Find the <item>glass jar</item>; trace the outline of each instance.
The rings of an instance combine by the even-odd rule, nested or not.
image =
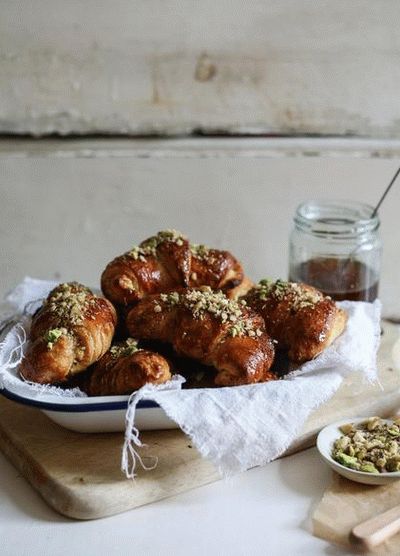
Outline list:
[[[350,201],[307,201],[297,208],[294,218],[294,225],[290,238],[289,265],[289,280],[310,284],[336,300],[353,300],[372,301],[377,298],[379,280],[382,246],[379,234],[380,221],[378,216],[371,217],[374,208],[366,204]]]

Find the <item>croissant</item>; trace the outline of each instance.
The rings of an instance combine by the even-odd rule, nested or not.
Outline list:
[[[255,285],[251,279],[245,276],[240,284],[225,292],[229,299],[237,300],[245,296]]]
[[[85,369],[99,359],[110,347],[117,321],[116,312],[112,304],[108,300],[96,296],[87,288],[75,282],[61,284],[52,290],[41,308],[33,317],[30,333],[30,340],[26,354],[21,364],[21,374],[25,379],[40,383],[53,383],[62,382]]]
[[[129,338],[125,342],[116,344],[98,361],[91,367],[92,371],[84,384],[80,386],[89,396],[123,395],[129,394],[137,390],[147,383],[162,384],[171,378],[170,367],[166,359],[157,353],[147,350],[139,349],[136,340]]]
[[[239,285],[243,279],[243,272],[241,264],[228,252],[208,248],[203,245],[190,244],[186,237],[174,230],[161,231],[155,236],[148,239],[130,251],[116,258],[108,264],[101,277],[101,285],[104,295],[115,304],[120,306],[129,305],[150,294],[161,293],[181,287],[198,287],[202,285],[207,285],[214,289],[221,289],[226,291]]]
[[[221,292],[213,292],[210,287],[204,286],[200,289],[192,289],[148,296],[139,302],[128,312],[127,327],[131,335],[142,339],[157,340],[171,344],[177,354],[195,359],[206,365],[215,367],[216,372],[215,385],[226,386],[240,385],[266,381],[276,378],[270,370],[274,356],[274,347],[272,341],[265,331],[265,326],[262,318],[246,307],[244,303],[230,300]]]
[[[343,332],[347,319],[346,312],[337,306],[333,300],[313,287],[302,283],[286,282],[279,279],[275,282],[268,280],[261,280],[257,286],[250,290],[244,298],[248,306],[258,312],[264,319],[267,331],[277,342],[277,349],[288,349],[288,356],[294,363],[301,363],[313,359],[332,343]]]

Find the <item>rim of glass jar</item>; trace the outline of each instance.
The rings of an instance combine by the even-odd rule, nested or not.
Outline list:
[[[331,239],[353,239],[378,230],[380,224],[379,215],[371,216],[375,208],[365,203],[341,199],[342,200],[310,200],[302,203],[297,207],[294,219],[296,228],[319,237],[328,237]]]

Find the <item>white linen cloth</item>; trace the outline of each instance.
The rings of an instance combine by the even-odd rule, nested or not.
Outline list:
[[[222,475],[230,475],[268,462],[278,457],[288,448],[301,430],[308,416],[335,393],[346,375],[355,371],[360,372],[361,380],[372,381],[377,379],[376,357],[380,339],[380,317],[381,305],[379,301],[372,303],[344,301],[338,304],[348,312],[347,327],[339,338],[317,358],[302,365],[283,380],[259,384],[235,387],[194,389],[182,389],[183,378],[178,376],[165,385],[146,385],[130,396],[126,418],[126,430],[122,458],[122,468],[128,477],[133,477],[137,459],[145,467],[135,446],[141,446],[138,432],[134,426],[135,407],[141,399],[153,400],[158,403],[169,417],[189,436],[201,455],[210,459]],[[73,397],[85,395],[77,389],[63,390],[50,386],[42,386],[22,381],[18,374],[18,365],[23,355],[25,338],[29,331],[30,317],[40,302],[56,283],[26,278],[7,298],[7,302],[18,315],[18,322],[7,335],[0,347],[0,389],[10,385],[22,394],[27,391],[39,399],[42,393]]]

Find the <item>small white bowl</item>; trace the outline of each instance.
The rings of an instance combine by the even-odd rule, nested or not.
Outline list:
[[[375,474],[354,470],[344,466],[339,463],[332,458],[332,450],[334,442],[343,434],[340,430],[341,425],[350,423],[359,424],[366,421],[368,417],[360,418],[344,419],[327,426],[321,430],[317,438],[317,448],[322,457],[329,466],[335,471],[346,478],[356,482],[372,485],[384,485],[400,479],[400,472],[392,472]],[[385,423],[392,423],[392,420],[382,419]]]

